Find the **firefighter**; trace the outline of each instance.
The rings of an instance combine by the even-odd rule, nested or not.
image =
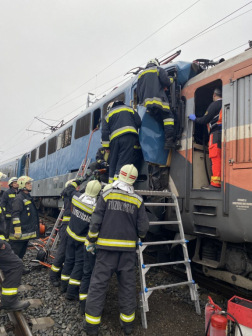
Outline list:
[[[18,188],[18,183],[17,185],[18,178],[16,177],[12,177],[8,182],[9,189],[5,191],[4,191],[1,202],[3,211],[4,211],[4,214],[6,226],[6,238],[8,239],[10,231],[11,221],[11,217],[12,205],[15,198],[17,194]]]
[[[168,98],[165,92],[171,85],[174,81],[173,77],[170,77],[163,68],[159,67],[159,61],[156,59],[151,59],[147,64],[145,70],[142,71],[138,76],[137,92],[139,104],[144,106],[150,114],[152,116],[160,123],[163,125],[165,134],[165,140],[164,149],[171,149],[175,147],[174,138],[174,116],[170,108]]]
[[[24,302],[19,301],[17,297],[18,289],[21,283],[21,279],[23,271],[23,263],[21,259],[11,250],[11,246],[5,241],[4,231],[0,231],[0,268],[4,275],[4,280],[2,284],[1,308],[7,311],[19,311],[27,308],[31,305],[29,301],[22,301]]]
[[[32,181],[34,180],[27,176],[20,176],[17,182],[19,191],[13,202],[12,207],[12,223],[11,223],[9,239],[10,239],[10,244],[15,254],[22,260],[25,255],[29,239],[33,239],[39,237],[39,218],[37,209],[34,201],[30,193],[32,190]],[[24,269],[23,274],[29,273],[29,270]]]
[[[102,146],[106,149],[110,149],[109,183],[111,183],[118,178],[119,171],[123,165],[132,163],[134,154],[134,147],[135,143],[138,138],[138,130],[141,125],[141,119],[137,112],[132,108],[126,105],[121,101],[110,102],[107,108],[107,113],[105,117],[102,122]]]
[[[209,156],[211,163],[211,179],[209,187],[203,187],[203,189],[213,189],[217,190],[217,188],[221,188],[221,141],[222,119],[222,90],[219,88],[215,88],[213,95],[213,102],[209,106],[206,112],[202,118],[198,118],[193,114],[189,114],[189,119],[203,125],[207,125],[209,133]]]
[[[100,147],[97,152],[96,155],[96,161],[92,162],[90,166],[90,169],[93,173],[95,170],[108,169],[109,165],[109,162],[110,150],[102,147]],[[108,183],[108,174],[106,173],[102,174],[101,173],[100,178],[101,182]]]
[[[137,178],[138,174],[137,169],[132,165],[126,165],[121,168],[118,181],[113,182],[113,187],[103,192],[98,201],[90,222],[90,229],[87,236],[87,250],[91,253],[96,245],[98,251],[95,266],[92,276],[87,298],[84,327],[89,335],[95,336],[99,334],[99,327],[104,306],[106,293],[110,280],[114,272],[117,274],[118,281],[120,318],[120,323],[123,330],[126,335],[130,335],[132,331],[135,317],[136,301],[135,267],[136,255],[136,245],[138,237],[144,238],[149,228],[149,223],[142,197],[135,193],[133,185]]]
[[[72,199],[72,212],[69,224],[67,228],[68,238],[66,252],[66,257],[63,269],[61,275],[61,292],[67,292],[66,298],[70,300],[79,300],[79,285],[80,287],[83,271],[84,245],[89,228],[90,217],[93,212],[93,209],[96,203],[97,196],[101,189],[101,184],[96,180],[88,182],[85,192],[82,196],[80,193],[78,198],[75,194]]]
[[[0,207],[0,230],[5,233],[6,236],[6,232],[5,229],[6,229],[5,225],[4,216],[4,212],[1,206]],[[2,189],[1,191],[2,186],[2,182],[1,181],[2,178],[6,178],[7,176],[4,174],[0,172],[0,194],[2,194]]]
[[[56,255],[51,268],[50,273],[50,281],[54,287],[60,287],[60,272],[63,264],[65,260],[65,256],[67,243],[68,235],[66,231],[68,225],[71,217],[71,203],[73,195],[80,193],[78,193],[82,180],[78,179],[79,180],[69,180],[65,185],[65,189],[62,191],[61,196],[64,201],[64,212],[62,218],[62,223],[60,227],[58,232],[60,240]]]

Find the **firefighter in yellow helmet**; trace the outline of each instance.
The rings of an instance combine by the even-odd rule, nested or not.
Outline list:
[[[84,194],[78,193],[80,194],[72,196],[72,209],[71,218],[67,230],[68,235],[65,261],[61,276],[61,292],[67,292],[66,299],[71,300],[79,300],[79,289],[83,273],[84,245],[89,228],[90,219],[97,201],[97,196],[101,189],[101,184],[96,180],[88,182]]]
[[[18,190],[18,183],[17,185],[18,178],[16,177],[12,177],[8,182],[9,189],[5,191],[4,192],[1,201],[1,203],[4,214],[6,226],[6,236],[8,240],[10,230],[11,222],[11,217],[12,205],[17,194]]]
[[[22,260],[25,255],[29,239],[33,239],[38,237],[39,233],[39,218],[37,209],[34,201],[30,193],[32,190],[32,181],[34,180],[27,176],[20,176],[17,182],[19,191],[17,195],[14,200],[12,207],[12,221],[10,229],[10,234],[9,236],[10,244],[15,254],[19,256]],[[28,270],[25,270],[24,273],[28,272]]]
[[[95,336],[99,334],[99,328],[101,321],[101,317],[105,302],[106,292],[111,278],[114,272],[117,273],[119,285],[119,297],[120,323],[123,330],[126,335],[130,335],[132,331],[135,317],[136,301],[135,267],[136,249],[136,245],[138,237],[144,238],[149,228],[149,223],[142,197],[135,193],[133,185],[137,178],[138,174],[137,169],[132,165],[126,165],[121,168],[119,175],[119,179],[113,183],[113,187],[108,189],[101,195],[91,218],[90,229],[86,238],[89,242],[87,245],[88,252],[94,252],[95,244],[98,251],[94,270],[91,283],[89,288],[85,312],[85,318],[84,327],[89,335]]]
[[[4,275],[4,280],[2,284],[2,289],[1,304],[1,308],[7,311],[17,311],[25,309],[30,305],[29,301],[19,301],[17,296],[18,290],[21,280],[23,269],[23,264],[21,259],[13,253],[10,246],[6,240],[5,233],[1,225],[0,230],[0,268]],[[1,178],[6,178],[6,175],[0,172],[0,192],[1,190]]]

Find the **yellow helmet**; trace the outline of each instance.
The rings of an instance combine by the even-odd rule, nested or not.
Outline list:
[[[17,182],[19,186],[18,188],[19,190],[23,190],[27,187],[25,187],[26,183],[32,182],[34,180],[28,176],[22,176],[18,178]]]
[[[103,188],[103,192],[104,192],[112,188],[113,188],[112,184],[108,184]]]
[[[72,182],[75,180],[73,179],[70,180],[65,183],[65,188]]]
[[[98,180],[95,180],[88,182],[86,187],[85,194],[91,197],[96,197],[100,191],[101,189],[101,185]]]
[[[134,184],[138,176],[138,171],[134,165],[132,164],[127,164],[129,165],[124,165],[121,169],[119,175],[119,180],[129,184],[132,185]]]
[[[17,182],[18,180],[18,178],[17,177],[12,177],[8,182],[8,186],[10,186],[10,184],[14,183],[12,182]]]
[[[0,180],[6,178],[7,176],[7,175],[1,172],[0,173]]]

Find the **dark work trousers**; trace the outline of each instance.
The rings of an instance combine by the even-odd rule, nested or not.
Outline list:
[[[2,285],[2,296],[1,301],[3,307],[7,307],[13,304],[17,300],[17,296],[18,288],[21,282],[21,278],[23,270],[23,263],[21,259],[11,250],[11,246],[4,240],[5,249],[0,249],[0,268],[4,275],[4,281]]]
[[[110,280],[114,272],[116,272],[118,281],[118,292],[120,315],[121,322],[127,326],[132,325],[135,317],[136,301],[135,265],[136,253],[132,252],[109,251],[107,250],[99,249],[97,253],[95,267],[92,275],[87,299],[85,316],[87,323],[87,331],[91,333],[97,331],[100,325],[102,312],[104,307],[106,294]]]
[[[165,135],[165,144],[173,144],[175,134],[174,133],[174,116],[172,112],[173,111],[164,111],[160,109],[155,108],[154,110],[150,110],[150,115],[158,122],[162,124],[164,129]]]
[[[90,283],[91,276],[95,265],[96,255],[89,252],[88,253],[85,247],[84,248],[84,259],[83,270],[83,274],[81,282],[80,290],[79,295],[79,300],[82,301],[87,299],[87,296]]]
[[[90,169],[92,172],[96,170],[104,169],[105,168],[101,166],[101,164],[96,161],[95,161],[91,163],[89,169],[90,167]],[[101,174],[100,177],[100,181],[106,183],[108,183],[108,173],[104,173],[106,174]]]
[[[67,293],[74,296],[79,294],[79,287],[81,283],[82,276],[83,270],[83,255],[84,243],[73,239],[72,237],[68,236],[67,243],[65,263],[64,264],[61,275],[61,284],[62,288],[67,288]]]
[[[6,228],[6,232],[5,230],[6,234],[6,239],[8,239],[9,238],[10,228],[12,220],[11,218],[5,218]]]
[[[59,229],[59,244],[56,255],[54,259],[53,264],[50,271],[50,279],[53,281],[57,281],[60,276],[60,272],[63,264],[65,260],[65,256],[67,244],[68,235],[66,231],[67,225],[69,224],[69,220],[68,222],[64,222],[63,220],[61,227]]]
[[[118,176],[121,168],[125,165],[128,164],[133,164],[134,156],[134,146],[136,141],[136,137],[137,136],[132,133],[128,133],[121,136],[115,138],[111,141],[110,146],[110,155],[109,178],[109,183],[113,183],[113,179],[117,179]]]
[[[9,242],[14,253],[22,260],[26,252],[28,243],[28,240],[23,241],[19,240],[15,241],[14,240],[10,240]]]

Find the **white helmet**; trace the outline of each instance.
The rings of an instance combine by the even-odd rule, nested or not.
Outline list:
[[[157,58],[153,59],[152,59],[148,61],[147,65],[151,64],[155,64],[157,66],[161,65],[160,64]]]
[[[8,186],[10,186],[13,182],[17,182],[18,180],[18,178],[16,177],[12,177],[8,182]]]
[[[18,178],[17,182],[19,186],[18,187],[19,190],[24,190],[26,189],[25,185],[27,185],[25,184],[33,181],[33,179],[28,176],[22,176]]]
[[[112,184],[108,184],[104,186],[106,187],[103,188],[103,192],[104,192],[114,187],[113,186]]]
[[[100,191],[101,189],[101,185],[98,180],[95,180],[88,182],[85,190],[85,194],[91,197],[96,197]]]
[[[0,180],[6,178],[7,176],[7,175],[1,172],[0,173]]]
[[[65,183],[65,189],[71,182],[75,181],[72,179],[68,181]]]
[[[132,164],[127,164],[129,165],[124,165],[121,169],[119,175],[119,180],[129,184],[132,185],[134,184],[138,176],[138,171],[134,165]]]

